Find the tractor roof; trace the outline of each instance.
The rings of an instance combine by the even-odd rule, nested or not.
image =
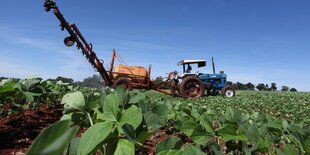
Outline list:
[[[178,64],[178,66],[186,64],[198,64],[198,67],[202,67],[206,66],[206,60],[183,60],[179,62],[178,62],[177,66]]]

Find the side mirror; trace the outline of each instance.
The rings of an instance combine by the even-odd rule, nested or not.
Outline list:
[[[66,37],[64,40],[64,44],[69,47],[73,46],[75,42],[74,38],[71,36],[70,37]]]
[[[224,74],[224,71],[220,71],[220,74]]]

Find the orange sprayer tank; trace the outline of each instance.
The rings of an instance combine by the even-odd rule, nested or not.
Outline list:
[[[114,74],[113,74],[115,79],[119,77],[123,77],[125,76],[131,78],[135,81],[136,80],[141,80],[145,81],[148,77],[148,73],[146,69],[144,67],[138,66],[130,66],[120,65],[116,65],[116,66],[114,70]]]

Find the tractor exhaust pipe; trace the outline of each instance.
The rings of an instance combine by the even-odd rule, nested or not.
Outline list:
[[[215,74],[215,66],[213,56],[212,57],[212,64],[213,70],[213,74]]]

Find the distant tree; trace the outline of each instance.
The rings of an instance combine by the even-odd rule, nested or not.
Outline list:
[[[265,91],[266,89],[266,85],[262,83],[260,83],[256,86],[256,90],[257,89],[260,91]]]
[[[0,77],[0,81],[4,80],[2,79],[8,79],[5,77]]]
[[[254,84],[253,84],[250,82],[249,81],[246,85],[247,90],[254,90],[255,88]]]
[[[82,82],[77,82],[74,84],[82,86],[83,87],[99,88],[101,88],[105,86],[105,85],[101,77],[102,76],[96,75],[91,76],[93,77],[89,77],[85,78]]]
[[[239,82],[238,82],[236,83],[235,83],[232,85],[234,89],[239,90],[247,90],[247,87],[243,84]]]
[[[61,81],[65,83],[68,83],[73,84],[74,80],[72,78],[68,78],[60,76],[59,76],[54,80],[59,81]]]
[[[282,86],[281,91],[288,91],[289,89],[289,87],[287,86]]]
[[[265,90],[268,91],[272,90],[270,89],[268,84],[265,85]]]
[[[270,86],[271,91],[276,91],[277,90],[276,83],[271,83],[271,88]]]
[[[228,82],[227,80],[226,85],[233,86],[233,82],[229,81]]]
[[[156,77],[154,81],[153,79],[153,84],[155,84],[155,85],[160,83],[163,82],[163,77],[161,76],[157,77]]]
[[[297,89],[296,88],[292,88],[291,87],[290,92],[297,92]]]

